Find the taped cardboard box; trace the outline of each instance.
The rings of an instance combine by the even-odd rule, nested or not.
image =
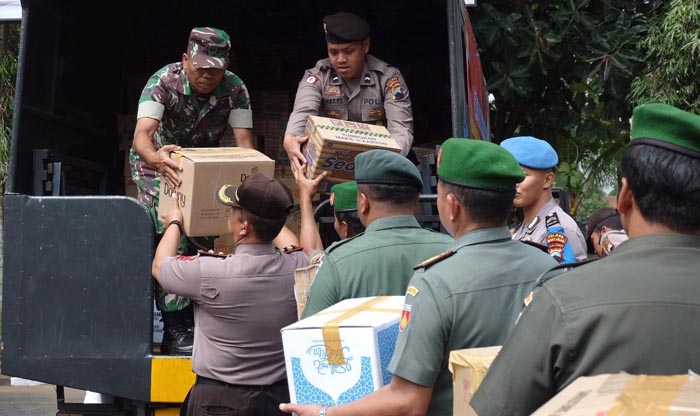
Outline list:
[[[181,176],[182,182],[180,186],[173,188],[165,180],[161,181],[160,197],[157,211],[162,222],[174,199],[179,204],[183,214],[183,224],[185,232],[188,236],[214,236],[227,234],[227,207],[218,202],[215,195],[222,184],[237,185],[254,173],[260,172],[274,177],[275,162],[257,150],[237,147],[225,148],[187,148],[174,152],[171,156],[182,168]]]
[[[622,372],[615,374],[606,374],[588,377],[580,377],[555,396],[535,412],[532,416],[558,415],[556,416],[621,415],[650,416],[663,415],[700,415],[700,377],[696,374],[662,376],[632,375]]]
[[[353,401],[370,393],[389,383],[392,376],[387,367],[393,355],[404,300],[404,296],[380,296],[344,300],[324,310],[282,329],[282,335],[291,403],[337,405]]]
[[[358,154],[371,149],[382,149],[400,153],[400,147],[391,136],[389,132],[385,127],[362,123],[309,115],[304,133],[309,139],[305,151],[305,155],[308,166],[307,177],[314,178],[323,171],[327,171],[326,181],[336,183],[349,181],[354,179],[355,158]]]
[[[475,348],[456,350],[450,352],[449,363],[449,369],[453,375],[453,387],[454,391],[453,408],[453,414],[463,416],[472,416],[476,415],[475,411],[470,407],[469,403],[474,394],[483,380],[489,368],[502,347],[500,346],[494,346],[490,347]]]
[[[317,263],[306,267],[297,269],[294,271],[295,281],[294,291],[297,304],[298,318],[300,319],[308,299],[309,292],[318,270],[319,266]]]

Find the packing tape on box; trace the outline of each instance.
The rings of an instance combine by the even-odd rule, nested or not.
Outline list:
[[[399,313],[402,311],[394,308],[376,308],[373,306],[390,298],[389,296],[380,296],[361,303],[361,304],[346,311],[335,318],[329,321],[323,326],[322,331],[327,358],[330,365],[345,365],[345,359],[342,350],[342,345],[339,332],[340,324],[345,320],[365,311]],[[335,313],[340,312],[337,310],[326,312],[329,313]],[[324,312],[320,312],[316,315],[324,314]]]
[[[639,415],[666,415],[672,409],[676,398],[688,380],[688,375],[666,376],[661,377],[655,376],[638,375],[631,379],[617,399],[608,413],[608,416]],[[603,390],[613,376],[597,390]]]

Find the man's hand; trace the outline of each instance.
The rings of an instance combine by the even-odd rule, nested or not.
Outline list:
[[[164,224],[167,226],[170,222],[174,220],[183,221],[183,215],[178,204],[177,198],[173,197],[171,202],[171,207],[165,215],[165,219]]]
[[[169,185],[176,187],[180,185],[182,181],[179,173],[183,170],[175,161],[170,158],[170,153],[181,149],[181,147],[176,145],[165,145],[155,152],[155,157],[151,160],[147,162],[156,169],[160,174],[162,178],[166,180]]]
[[[295,413],[299,416],[318,416],[321,406],[315,405],[302,405],[290,403],[281,403],[279,406],[280,410],[287,413]]]
[[[298,167],[291,165],[291,169],[299,192],[299,200],[311,200],[317,191],[320,183],[327,175],[327,171],[322,171],[315,179],[307,179],[306,174],[307,166],[305,165]]]
[[[303,145],[308,142],[308,137],[302,136],[298,136],[292,133],[286,133],[284,137],[283,145],[285,150],[287,153],[292,167],[300,168],[306,163],[305,158],[301,150]]]

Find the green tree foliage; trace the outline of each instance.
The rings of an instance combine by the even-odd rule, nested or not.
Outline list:
[[[661,102],[673,105],[688,111],[700,114],[700,0],[671,0],[666,14],[657,17],[642,44],[646,51],[646,66],[644,75],[634,80],[630,97],[637,104],[649,102]]]
[[[491,115],[493,142],[498,142],[515,135],[532,135],[548,140],[557,150],[564,169],[558,183],[568,187],[572,196],[571,204],[574,215],[578,205],[576,196],[587,190],[614,183],[621,151],[629,139],[629,122],[632,106],[627,99],[632,79],[645,67],[640,43],[649,30],[649,17],[660,10],[661,1],[608,0],[604,1],[578,0],[555,1],[495,0],[481,3],[473,11],[473,20],[485,75],[490,91],[494,96]]]
[[[15,84],[17,68],[17,62],[19,43],[19,23],[0,23],[0,195],[4,194],[4,189],[7,178],[10,146],[10,140],[12,121]]]

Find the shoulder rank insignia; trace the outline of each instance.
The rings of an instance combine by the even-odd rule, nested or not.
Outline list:
[[[179,255],[175,257],[176,259],[177,260],[190,261],[195,259],[199,256],[195,255]]]
[[[206,257],[226,258],[227,256],[226,254],[219,252],[221,253],[216,253],[213,251],[198,250],[197,252],[199,256]]]
[[[420,263],[413,267],[413,270],[417,270],[423,268],[425,268],[441,261],[455,254],[455,250],[448,250],[444,252],[430,258]]]
[[[310,259],[309,264],[312,265],[319,265],[319,267],[323,264],[322,260],[326,252],[322,251],[313,255]]]
[[[284,253],[289,254],[295,252],[301,251],[304,249],[301,247],[293,245],[290,245],[285,247],[284,246],[283,251]]]
[[[419,289],[418,289],[414,286],[408,286],[406,293],[406,295],[410,295],[414,297],[419,293]]]

